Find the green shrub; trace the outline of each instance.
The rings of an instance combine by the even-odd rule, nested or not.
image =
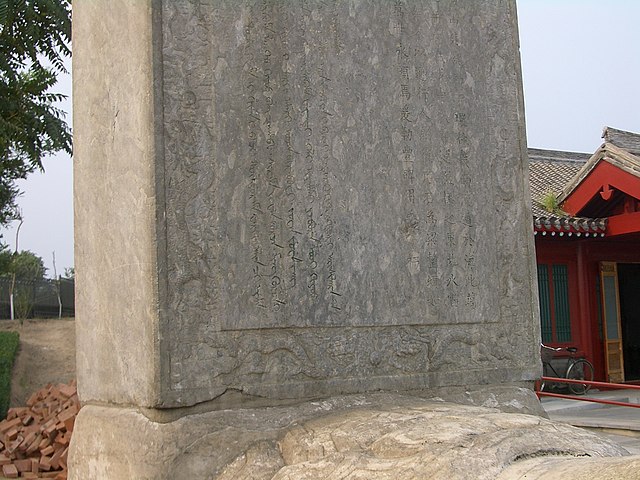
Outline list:
[[[19,336],[18,332],[0,332],[0,419],[6,418],[8,408],[10,403],[11,383],[12,369],[15,357],[17,353],[19,345]]]
[[[33,305],[33,288],[25,287],[16,288],[14,295],[14,306],[16,318],[20,321],[20,325],[30,316]]]
[[[543,208],[548,212],[554,215],[562,216],[566,216],[568,214],[563,211],[556,195],[553,191],[547,191],[540,201]]]

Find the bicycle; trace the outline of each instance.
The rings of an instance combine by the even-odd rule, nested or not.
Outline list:
[[[582,380],[593,381],[594,375],[594,367],[589,361],[583,358],[576,359],[574,355],[579,350],[575,347],[554,348],[545,345],[541,343],[541,357],[543,365],[543,376],[547,377],[564,378],[574,380]],[[560,375],[550,362],[553,357],[553,352],[558,352],[560,351],[567,351],[571,355],[567,359],[567,361],[564,375]],[[571,392],[577,395],[585,394],[590,388],[590,384],[569,383],[568,387]],[[540,392],[549,387],[551,382],[542,381],[540,388]],[[554,375],[550,375],[552,371]]]

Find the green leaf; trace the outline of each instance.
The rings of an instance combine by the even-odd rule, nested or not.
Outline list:
[[[7,0],[0,0],[0,26],[4,26],[7,20],[8,15],[9,11],[9,1]]]
[[[0,0],[0,225],[5,224],[17,215],[15,200],[19,194],[15,181],[42,167],[42,158],[61,150],[71,153],[71,132],[65,121],[65,114],[55,105],[65,97],[53,91],[58,73],[65,72],[64,59],[70,55],[71,25],[71,0]]]

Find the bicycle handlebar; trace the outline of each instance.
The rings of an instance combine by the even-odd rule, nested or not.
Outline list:
[[[541,348],[543,348],[557,352],[562,351],[567,351],[571,353],[575,353],[579,350],[575,347],[552,347],[545,345],[542,343],[540,343]]]

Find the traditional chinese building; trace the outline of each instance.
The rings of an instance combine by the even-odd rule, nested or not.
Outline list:
[[[530,172],[541,316],[542,339],[545,344],[556,346],[577,346],[579,354],[594,363],[596,379],[614,382],[640,381],[640,135],[607,127],[603,134],[604,143],[591,155],[578,153],[529,149]]]

